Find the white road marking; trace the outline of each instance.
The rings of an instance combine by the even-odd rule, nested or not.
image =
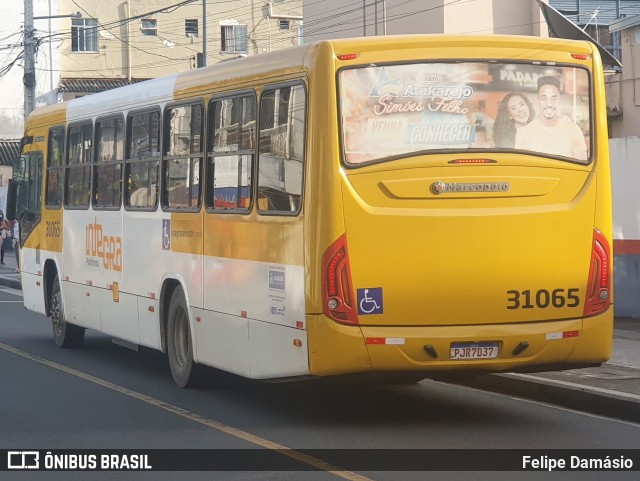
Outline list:
[[[8,345],[0,343],[0,349],[10,352],[22,357],[112,390],[198,423],[210,428],[217,430],[261,447],[272,450],[298,461],[347,480],[354,481],[372,481],[371,479],[357,473],[352,472],[330,464],[318,458],[303,453],[266,439],[191,412],[180,407],[96,377],[91,375],[29,353]]]
[[[22,291],[6,287],[0,287],[0,292],[4,292],[10,294],[22,297]]]

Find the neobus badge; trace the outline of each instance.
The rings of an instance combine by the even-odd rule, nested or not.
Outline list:
[[[509,190],[510,186],[509,182],[497,182],[475,183],[446,183],[442,181],[436,181],[431,186],[431,192],[436,195],[451,192],[505,192]]]

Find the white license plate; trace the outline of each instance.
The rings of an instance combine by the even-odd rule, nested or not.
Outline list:
[[[450,359],[453,360],[480,359],[490,359],[497,358],[499,353],[499,348],[498,343],[453,343],[450,348]]]

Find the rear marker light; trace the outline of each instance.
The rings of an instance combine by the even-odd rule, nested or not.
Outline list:
[[[357,59],[359,57],[359,53],[352,53],[350,54],[345,54],[337,55],[337,59],[342,61],[351,60]]]
[[[447,162],[450,164],[460,165],[477,164],[492,164],[497,163],[497,161],[492,159],[457,159]]]
[[[571,57],[578,60],[588,60],[592,57],[591,56],[590,54],[583,54],[573,53],[572,52]]]
[[[366,344],[373,345],[405,345],[405,338],[377,338],[369,337],[365,339]]]
[[[545,337],[547,341],[548,340],[554,340],[570,338],[579,337],[579,330],[571,330],[573,331],[568,331],[551,333],[547,333]]]

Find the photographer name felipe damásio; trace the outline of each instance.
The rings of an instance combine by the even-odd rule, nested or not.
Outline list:
[[[522,460],[522,470],[529,470],[553,471],[562,470],[596,470],[600,471],[613,470],[634,470],[634,464],[633,460],[624,456],[582,456],[572,455],[564,457],[540,456],[523,455]]]

